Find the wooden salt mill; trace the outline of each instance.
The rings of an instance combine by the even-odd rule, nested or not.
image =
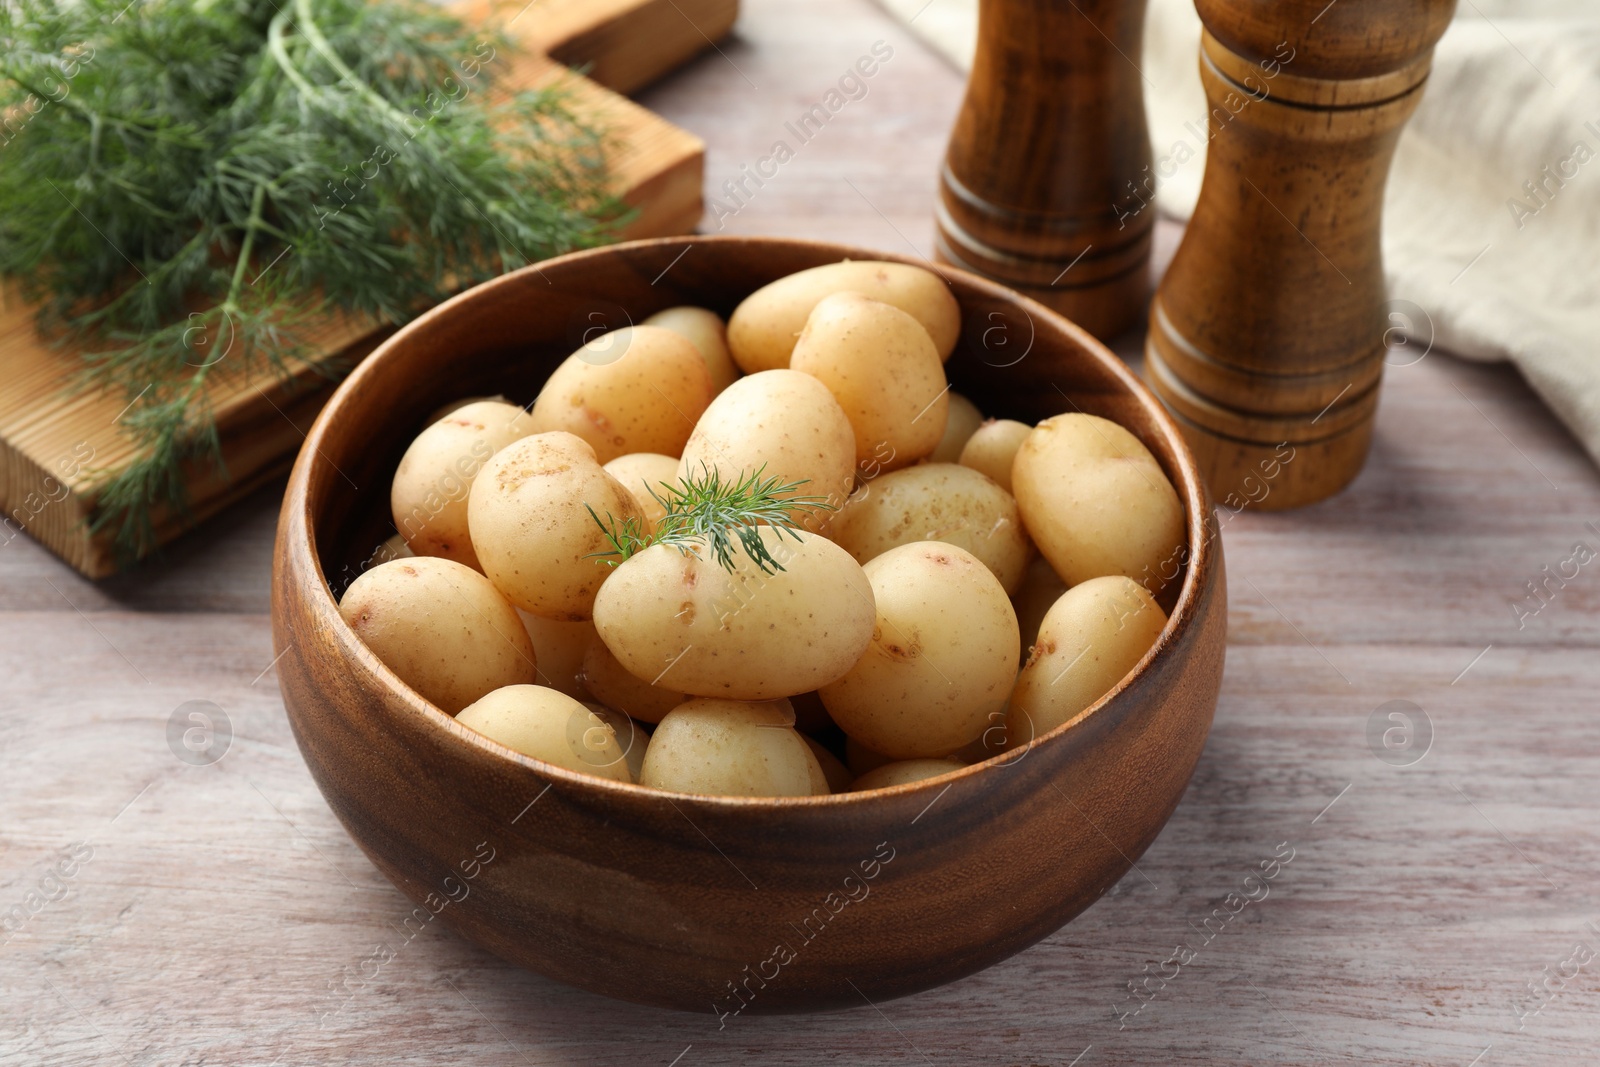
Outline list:
[[[1129,328],[1141,319],[1149,292],[1148,264],[1155,206],[1131,214],[1129,190],[1148,177],[1151,156],[1138,61],[1146,0],[980,0],[976,52],[966,92],[941,171],[935,257],[1007,284],[1061,312],[1104,340]]]
[[[1151,385],[1179,420],[1219,503],[1275,510],[1307,505],[1338,492],[1360,472],[1370,443],[1388,330],[1380,243],[1381,199],[1401,126],[1418,104],[1434,48],[1453,14],[1452,0],[1196,0],[1203,23],[1200,72],[1210,106],[1210,137],[1202,190],[1187,232],[1151,306],[1145,372]]]

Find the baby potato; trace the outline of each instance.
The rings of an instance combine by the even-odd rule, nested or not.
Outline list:
[[[810,776],[810,795],[819,796],[830,795],[833,791],[829,784],[826,774],[822,768],[815,751],[811,751],[812,763],[809,770]],[[801,735],[802,740],[807,742],[808,751],[812,746],[808,739]]]
[[[1168,620],[1147,590],[1132,579],[1118,575],[1090,579],[1069,589],[1046,614],[1029,659],[1014,684],[1006,726],[1006,747],[1015,748],[1075,718],[1119,683],[1155,643]]]
[[[624,485],[630,492],[652,531],[665,513],[665,509],[655,496],[664,494],[663,483],[672,484],[676,482],[679,460],[675,457],[654,453],[631,453],[612,460],[604,465],[604,469]]]
[[[542,686],[521,684],[497,689],[463,709],[456,721],[519,753],[570,770],[619,781],[632,781],[625,756],[612,725],[585,705],[557,691]]]
[[[872,588],[862,569],[844,550],[823,537],[803,532],[783,533],[767,525],[758,528],[763,544],[783,570],[764,573],[736,540],[732,551],[733,571],[721,567],[705,542],[691,542],[687,551],[668,545],[653,545],[619,565],[602,586],[594,604],[595,624],[601,639],[628,673],[694,695],[758,701],[816,690],[847,672],[873,639],[874,614]]]
[[[593,449],[579,437],[561,431],[524,437],[494,455],[474,483],[467,507],[471,536],[485,574],[512,603],[523,610],[551,619],[573,621],[591,618],[595,594],[611,568],[594,555],[612,550],[589,507],[603,520],[609,515],[619,525],[630,517],[643,519],[629,490],[597,464]]]
[[[720,393],[741,375],[728,349],[726,326],[720,317],[708,309],[690,306],[677,306],[655,313],[644,320],[643,325],[659,326],[677,333],[691,341],[700,352],[705,361],[712,380],[714,393]]]
[[[763,477],[776,477],[783,483],[803,482],[791,495],[824,497],[836,508],[851,493],[855,472],[855,437],[847,416],[827,387],[811,376],[787,369],[755,373],[734,383],[710,404],[684,447],[677,473],[679,478],[714,471],[731,480],[761,469]],[[796,519],[807,529],[817,529],[831,513],[814,510]]]
[[[821,783],[813,782],[813,795],[826,795],[847,790],[854,776],[850,770],[833,753],[809,736],[802,733],[801,737],[811,751],[818,764],[822,777]]]
[[[650,736],[640,724],[621,712],[591,701],[584,701],[584,706],[596,715],[612,728],[616,740],[623,753],[630,781],[637,784],[640,780],[644,757],[647,752]]]
[[[670,711],[654,732],[644,760],[640,784],[666,790],[713,795],[774,797],[812,795],[814,777],[823,777],[819,764],[793,726],[793,714],[786,701],[748,702],[720,699],[696,698]]]
[[[1004,750],[1006,729],[1007,707],[990,713],[988,725],[978,739],[948,755],[948,759],[964,765],[971,765],[1001,754]]]
[[[634,451],[678,455],[714,394],[710,372],[697,347],[684,336],[660,326],[640,325],[616,329],[599,335],[570,356],[550,376],[531,410],[536,432],[567,431],[589,442],[601,464]]]
[[[416,555],[444,557],[481,570],[469,536],[467,510],[470,489],[478,472],[495,451],[532,432],[532,421],[520,407],[500,401],[484,400],[462,405],[426,427],[404,452],[391,486],[391,510],[397,530]]]
[[[498,394],[491,396],[472,396],[451,401],[436,408],[425,420],[425,425],[430,425],[458,410],[470,404],[483,401],[507,402],[506,397]]]
[[[1012,595],[1012,602],[1018,618],[1022,657],[1025,663],[1030,648],[1034,642],[1045,615],[1068,588],[1044,558],[1036,557],[1029,565],[1020,586]]]
[[[904,467],[930,454],[941,440],[948,419],[948,388],[942,364],[926,330],[910,315],[887,304],[850,292],[831,295],[818,302],[795,345],[790,362],[791,369],[815,376],[830,390],[849,419],[855,438],[855,458],[859,464],[877,462],[884,471]]]
[[[943,434],[938,444],[928,458],[932,462],[957,463],[963,447],[984,421],[982,414],[969,399],[953,391],[948,394],[948,414]]]
[[[849,791],[854,792],[903,785],[959,770],[968,765],[958,761],[949,759],[914,759],[887,763],[863,775],[850,784]]]
[[[728,342],[734,361],[747,373],[788,367],[796,339],[816,305],[825,297],[840,292],[855,292],[903,310],[919,321],[932,340],[941,362],[949,358],[960,332],[960,310],[948,286],[938,275],[916,266],[878,261],[844,261],[797,272],[771,283],[751,294],[736,308],[728,323]]]
[[[583,656],[590,642],[597,639],[592,621],[563,621],[546,618],[518,609],[518,613],[533,645],[538,666],[538,684],[554,689],[579,701],[589,696],[580,679]]]
[[[1067,413],[1043,421],[1025,438],[1013,464],[1014,491],[1024,522],[1035,544],[1069,587],[1108,574],[1133,578],[1157,594],[1165,583],[1163,567],[1179,556],[1185,537],[1184,515],[1178,496],[1153,455],[1132,433],[1110,420],[1079,413]]]
[[[849,500],[826,527],[824,533],[863,564],[893,548],[918,541],[937,541],[958,546],[974,555],[992,571],[1008,595],[1019,588],[1033,551],[1014,499],[990,479],[969,468],[949,463],[926,463],[883,475]]]
[[[386,667],[427,700],[452,715],[491,691],[508,685],[533,682],[537,675],[534,649],[513,607],[482,574],[452,560],[425,556],[382,563],[363,572],[350,585],[338,604],[342,618]]]
[[[1024,423],[1013,420],[987,420],[970,437],[960,451],[958,462],[986,475],[1009,492],[1013,491],[1012,468],[1015,457],[1023,442],[1032,432],[1033,428]]]
[[[640,721],[658,724],[667,713],[687,699],[686,694],[654,685],[650,681],[630,674],[596,634],[586,648],[582,663],[580,677],[589,694],[602,703]]]
[[[989,723],[988,716],[1004,704],[1017,673],[1017,622],[1010,603],[995,576],[979,559],[958,547],[940,542],[921,541],[891,549],[864,565],[876,602],[876,622],[869,647],[846,675],[818,689],[831,716],[851,738],[894,760],[944,756],[977,739]]]

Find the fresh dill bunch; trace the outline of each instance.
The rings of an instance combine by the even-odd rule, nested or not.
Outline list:
[[[343,371],[319,355],[309,328],[336,311],[379,325],[397,324],[469,285],[562,251],[602,243],[625,212],[607,192],[603,132],[572,111],[564,85],[510,94],[492,88],[509,69],[511,46],[499,33],[472,30],[422,0],[7,0],[0,4],[0,270],[38,305],[45,334],[86,348],[85,384],[122,391],[131,405],[121,421],[141,446],[133,463],[101,484],[94,529],[112,529],[124,559],[153,548],[157,517],[184,511],[186,469],[221,456],[209,391],[215,377],[311,366],[332,377]]]
[[[646,488],[666,512],[650,533],[636,516],[619,521],[609,514],[603,520],[589,505],[585,505],[613,549],[597,555],[614,566],[653,545],[666,543],[686,553],[701,546],[708,546],[717,562],[730,573],[736,569],[735,541],[763,572],[770,574],[786,569],[771,553],[758,528],[766,525],[799,541],[796,515],[835,509],[824,497],[794,495],[806,480],[784,483],[777,477],[762,478],[766,465],[751,473],[727,480],[716,470],[704,464],[698,474],[690,472],[675,483],[660,483],[660,492],[654,487]]]

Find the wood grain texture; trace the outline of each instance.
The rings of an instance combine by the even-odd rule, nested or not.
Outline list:
[[[639,90],[679,66],[684,60],[724,38],[733,25],[738,12],[738,0],[539,0],[525,32],[525,42],[534,50],[540,51],[568,66],[582,69],[587,78],[624,95]],[[527,0],[495,0],[496,6],[517,30],[519,12],[525,8]]]
[[[1208,0],[1198,7],[1206,26],[1198,59],[1209,105],[1209,142],[1201,194],[1182,244],[1152,303],[1147,354],[1148,379],[1186,428],[1217,498],[1271,511],[1302,506],[1340,491],[1360,471],[1370,443],[1389,328],[1380,239],[1384,187],[1401,127],[1420,101],[1435,43],[1454,9],[1453,0],[1417,3],[1358,0],[1326,15],[1314,1],[1265,5],[1245,0]]]
[[[436,925],[407,940],[396,930],[412,906],[361,854],[325,803],[296,750],[271,669],[268,578],[281,481],[182,540],[151,570],[91,584],[23,536],[0,547],[0,909],[22,901],[60,849],[87,837],[96,852],[64,892],[0,948],[0,1062],[86,1067],[207,1063],[252,1066],[483,1064],[690,1067],[959,1064],[1031,1067],[1253,1064],[1469,1067],[1570,1067],[1593,1059],[1600,981],[1590,966],[1521,1031],[1511,1008],[1546,966],[1555,970],[1598,917],[1591,888],[1600,872],[1594,798],[1600,794],[1600,573],[1588,567],[1520,630],[1511,607],[1543,567],[1564,560],[1578,539],[1600,549],[1600,474],[1511,368],[1460,362],[1436,350],[1414,365],[1389,367],[1367,467],[1343,494],[1298,512],[1219,514],[1228,558],[1230,649],[1216,719],[1190,788],[1160,837],[1116,887],[1059,933],[995,967],[929,993],[821,1017],[741,1017],[728,1023],[606,1000],[517,969]],[[896,51],[873,85],[733,218],[725,231],[814,236],[930,255],[936,176],[963,82],[865,0],[751,0],[734,38],[643,98],[652,109],[708,137],[708,189],[733,177],[878,38]],[[1266,901],[1251,905],[1124,1030],[1110,1011],[1147,962],[1155,968],[1264,855],[1287,839],[1298,851]],[[179,764],[164,739],[172,709],[193,698],[222,704],[236,729],[233,751],[209,768]],[[1370,712],[1397,697],[1421,704],[1435,727],[1432,751],[1408,769],[1379,764],[1364,740]],[[1158,272],[1179,234],[1163,221],[1154,238]],[[374,975],[362,964],[380,943],[396,952]],[[1142,336],[1118,345],[1137,361]]]
[[[478,4],[468,9],[472,17],[497,21],[525,47],[500,74],[504,88],[542,86],[564,77],[572,88],[573,106],[608,127],[614,139],[608,150],[615,190],[638,212],[624,236],[640,237],[689,232],[700,217],[704,143],[604,86],[635,89],[708,46],[706,33],[725,34],[737,8],[737,0],[565,0],[538,0],[509,10]],[[137,445],[118,425],[129,404],[123,394],[76,390],[72,382],[81,369],[74,349],[55,349],[34,330],[32,309],[11,290],[0,296],[0,482],[0,508],[9,527],[22,527],[85,574],[100,578],[113,572],[118,562],[106,537],[91,538],[85,525],[96,509],[98,486],[133,457]],[[238,365],[219,369],[211,395],[227,473],[206,462],[188,468],[191,515],[158,514],[158,537],[165,541],[237,500],[286,469],[303,440],[303,428],[332,391],[325,378],[303,365],[285,379]],[[358,362],[383,336],[371,322],[340,318],[306,330],[316,349]],[[591,64],[604,83],[576,77],[542,52],[546,48],[562,60]]]
[[[1155,214],[1127,210],[1144,181],[1154,181],[1141,74],[1134,60],[1142,41],[1146,0],[1091,0],[1066,5],[1028,0],[984,0],[980,3],[976,50],[964,100],[953,129],[940,180],[940,195],[936,210],[939,259],[994,278],[1063,313],[1099,337],[1109,339],[1142,319],[1149,293],[1150,238]]]

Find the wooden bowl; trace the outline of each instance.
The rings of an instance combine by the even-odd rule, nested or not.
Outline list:
[[[754,288],[794,271],[847,258],[910,259],[830,244],[785,239],[698,237],[637,242],[564,256],[481,285],[412,322],[385,342],[338,390],[310,431],[289,483],[277,536],[272,607],[280,686],[300,750],[330,806],[371,861],[417,906],[409,925],[438,921],[498,955],[560,981],[628,1001],[719,1014],[835,1009],[917,992],[983,969],[1047,936],[1096,901],[1153,841],[1183,794],[1210,728],[1223,667],[1226,609],[1221,548],[1206,492],[1179,431],[1145,387],[1089,334],[1040,305],[963,271],[940,267],[962,307],[965,333],[948,367],[954,386],[988,414],[1029,420],[1076,409],[1114,419],[1140,437],[1158,458],[1185,503],[1189,546],[1169,624],[1159,642],[1119,687],[1082,715],[1018,752],[937,779],[874,792],[811,798],[731,798],[676,794],[584,776],[515,753],[458,724],[401,683],[342,622],[335,601],[377,543],[389,534],[388,487],[401,453],[432,410],[449,399],[496,392],[529,403],[548,374],[596,328],[639,320],[669,305],[700,304],[726,314]]]

